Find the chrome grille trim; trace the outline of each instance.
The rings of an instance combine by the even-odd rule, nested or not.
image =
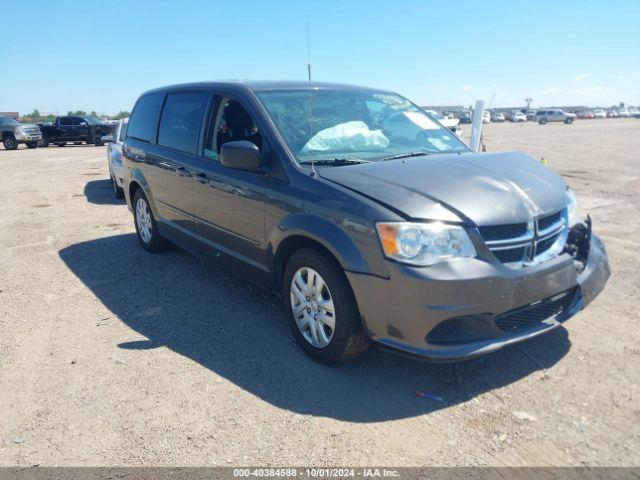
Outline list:
[[[520,268],[549,260],[559,254],[564,247],[568,234],[568,213],[566,208],[561,211],[541,216],[528,222],[526,234],[517,237],[497,240],[485,240],[485,244],[498,260],[504,265],[511,268]],[[540,223],[546,224],[556,218],[560,219],[542,229],[538,228]],[[509,261],[502,261],[507,259],[511,260],[514,255],[519,260]],[[508,250],[513,250],[513,255],[509,255]],[[481,236],[482,226],[478,230]],[[549,242],[555,237],[554,243]],[[523,252],[515,252],[520,249]]]

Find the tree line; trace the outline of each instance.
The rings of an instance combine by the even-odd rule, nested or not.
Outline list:
[[[98,115],[95,110],[88,113],[86,111],[80,110],[73,111],[69,110],[66,115],[69,116],[91,116],[103,119],[104,120],[117,120],[130,117],[130,112],[126,111],[121,111],[115,115]],[[55,120],[56,116],[51,114],[42,116],[37,108],[32,113],[24,116],[21,118],[35,122],[41,123],[52,122]]]

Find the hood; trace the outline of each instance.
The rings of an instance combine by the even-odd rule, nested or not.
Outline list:
[[[460,154],[442,154],[338,167],[322,167],[317,169],[320,176],[366,196],[409,218],[448,221],[463,221],[468,224],[491,225],[524,222],[536,216],[555,212],[567,206],[566,185],[562,177],[539,162],[520,152],[478,153],[469,152]]]
[[[15,125],[15,127],[22,127],[30,129],[36,128],[34,129],[39,129],[39,126],[35,124],[27,123],[20,123],[19,125]]]

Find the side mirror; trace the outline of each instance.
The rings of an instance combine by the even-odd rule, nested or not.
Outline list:
[[[222,144],[220,158],[221,164],[227,167],[237,169],[253,171],[260,171],[260,152],[258,147],[253,142],[243,140],[241,141],[233,141]]]
[[[101,137],[102,142],[107,143],[111,143],[115,142],[114,135],[112,134],[108,134],[110,135],[105,135]]]

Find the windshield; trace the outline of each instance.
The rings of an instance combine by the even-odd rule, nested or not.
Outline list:
[[[376,161],[397,155],[421,153],[428,154],[466,152],[467,148],[457,137],[412,103],[400,96],[392,93],[363,90],[314,89],[308,90],[266,91],[257,94],[290,149],[302,164],[321,159],[349,158]]]
[[[84,117],[84,119],[90,124],[95,125],[103,123],[97,118],[92,116]]]
[[[19,125],[21,124],[14,119],[10,117],[0,117],[0,124],[5,125]]]

